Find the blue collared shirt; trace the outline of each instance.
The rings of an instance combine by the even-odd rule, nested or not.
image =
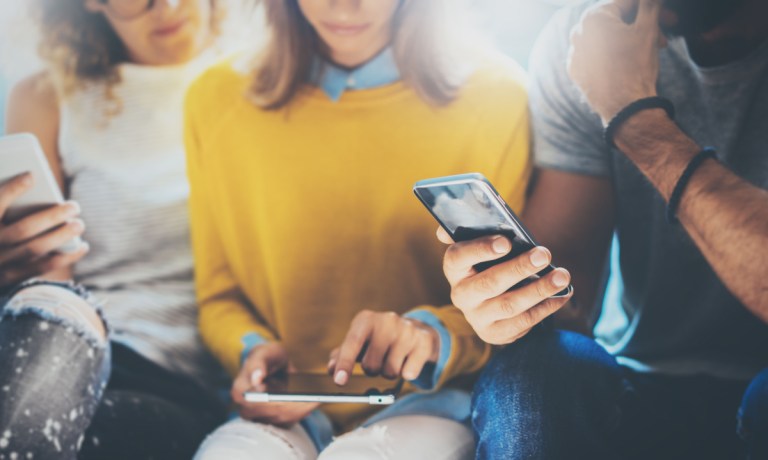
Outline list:
[[[313,62],[311,73],[311,82],[322,89],[331,100],[338,102],[346,91],[368,89],[389,85],[400,80],[400,73],[395,61],[393,53],[391,48],[386,48],[367,62],[354,69],[345,69],[318,57]]]

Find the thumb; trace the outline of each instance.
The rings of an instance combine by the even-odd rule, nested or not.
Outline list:
[[[265,378],[286,368],[288,363],[287,355],[283,347],[274,343],[269,343],[257,347],[252,353],[248,360],[248,377],[252,385],[260,385]]]
[[[638,9],[638,3],[644,0],[612,0],[611,4],[617,8],[618,8],[621,17],[624,22],[629,24],[635,21]]]
[[[661,0],[639,0],[637,16],[635,23],[637,26],[650,29],[658,29],[659,16],[661,9]]]

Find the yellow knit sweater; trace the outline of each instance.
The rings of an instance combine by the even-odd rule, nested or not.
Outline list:
[[[226,63],[209,70],[191,87],[186,104],[186,142],[191,190],[190,204],[201,334],[208,347],[233,376],[239,370],[243,336],[253,331],[268,339],[282,341],[298,370],[323,372],[331,350],[340,345],[354,315],[362,309],[403,313],[416,309],[428,309],[438,317],[451,334],[452,350],[438,387],[479,370],[490,358],[491,347],[478,339],[460,311],[450,304],[449,287],[440,268],[445,247],[435,239],[436,223],[413,195],[410,188],[418,179],[477,171],[487,176],[514,209],[521,211],[530,168],[526,95],[521,72],[511,63],[499,59],[478,69],[452,104],[439,108],[429,106],[401,82],[374,89],[347,92],[334,104],[319,88],[307,87],[287,110],[263,111],[244,98],[251,79]],[[367,406],[337,405],[323,408],[338,426],[349,428],[376,409]]]

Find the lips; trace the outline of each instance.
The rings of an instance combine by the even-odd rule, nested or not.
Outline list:
[[[158,28],[154,29],[153,34],[157,36],[161,36],[163,37],[170,36],[174,34],[184,27],[188,20],[184,19],[179,21],[162,26]]]
[[[348,36],[353,36],[362,33],[370,27],[370,24],[366,24],[354,25],[345,24],[323,23],[323,27],[328,30],[328,31],[337,35]]]

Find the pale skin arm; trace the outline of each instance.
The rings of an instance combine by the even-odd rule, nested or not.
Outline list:
[[[60,205],[28,217],[14,224],[0,226],[0,259],[8,259],[5,264],[0,263],[0,274],[4,285],[10,285],[31,276],[42,276],[48,279],[67,280],[72,278],[71,265],[84,256],[88,250],[87,244],[72,254],[59,254],[51,251],[73,237],[82,235],[84,223],[76,218],[78,210],[66,205]],[[11,92],[8,105],[6,132],[11,133],[29,132],[37,136],[59,186],[66,192],[65,184],[60,162],[58,148],[59,114],[56,92],[45,74],[37,74],[22,81]],[[22,177],[0,189],[0,207],[2,212],[31,185],[25,185]]]
[[[749,183],[716,161],[707,160],[693,175],[683,194],[677,214],[680,222],[724,284],[751,312],[768,323],[768,280],[764,275],[768,269],[768,192]],[[586,13],[580,26],[573,32],[569,73],[592,107],[605,122],[626,105],[637,99],[656,95],[655,85],[658,74],[658,45],[663,42],[658,24],[659,0],[630,1],[626,0],[600,5]],[[674,187],[686,166],[702,147],[683,133],[675,123],[660,109],[640,112],[628,120],[616,133],[615,143],[650,181],[665,200],[669,200]],[[627,24],[621,19],[622,13],[633,6],[639,9],[635,23]],[[636,59],[618,59],[631,54]]]

